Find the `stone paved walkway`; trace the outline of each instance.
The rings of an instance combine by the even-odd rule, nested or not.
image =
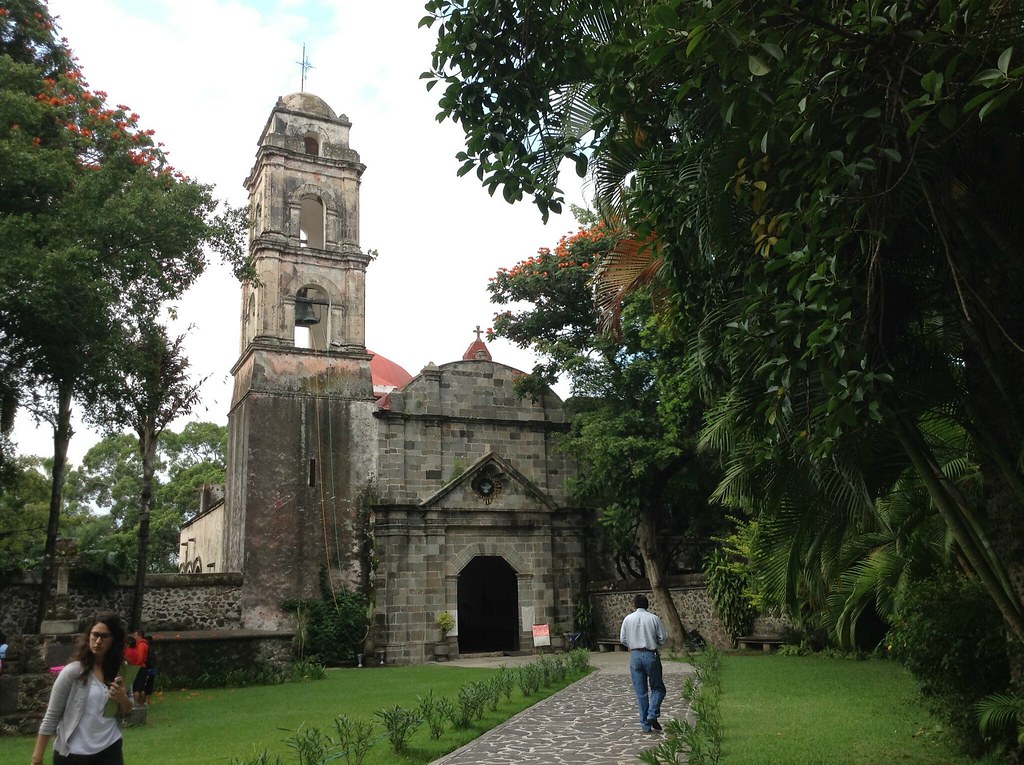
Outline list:
[[[656,745],[663,734],[644,734],[640,729],[629,674],[629,652],[592,653],[591,663],[598,669],[578,682],[529,708],[456,751],[436,761],[430,765],[612,765],[636,764],[642,750]],[[693,671],[690,666],[681,662],[663,661],[667,693],[662,709],[661,723],[673,718],[682,719],[686,710],[681,691],[684,678]],[[490,659],[467,659],[451,662],[450,666],[494,666],[521,663],[505,657]]]

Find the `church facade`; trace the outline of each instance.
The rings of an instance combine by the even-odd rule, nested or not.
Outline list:
[[[445,640],[459,652],[530,650],[544,629],[556,639],[573,628],[574,612],[584,592],[590,513],[571,505],[565,487],[574,467],[555,447],[558,433],[567,427],[561,400],[550,390],[537,401],[516,397],[512,383],[521,372],[494,361],[478,335],[460,361],[428,366],[414,377],[364,345],[365,279],[370,259],[359,247],[359,178],[365,168],[349,144],[350,122],[313,94],[299,93],[279,98],[261,135],[254,167],[246,181],[251,211],[250,248],[258,279],[242,288],[240,355],[233,368],[234,389],[228,427],[228,468],[224,496],[206,496],[198,514],[181,531],[183,571],[242,573],[241,627],[260,631],[294,627],[281,603],[292,598],[318,598],[325,586],[366,593],[374,603],[370,640],[392,663],[430,660],[440,639],[437,614],[447,610],[457,621]]]

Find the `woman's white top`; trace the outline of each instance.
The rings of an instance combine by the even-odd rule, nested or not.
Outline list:
[[[41,735],[56,736],[53,749],[56,753],[66,756],[71,752],[70,741],[74,739],[88,712],[96,717],[90,729],[95,732],[77,740],[80,746],[89,746],[89,740],[95,745],[98,737],[107,740],[110,732],[108,743],[88,753],[101,751],[122,736],[116,718],[102,718],[102,711],[108,697],[106,687],[90,675],[86,683],[81,682],[82,666],[80,662],[74,661],[65,666],[59,674],[51,691],[49,703],[39,729]],[[74,753],[85,753],[83,749],[75,748]],[[95,730],[102,730],[103,734],[97,737]]]
[[[121,738],[117,717],[104,717],[102,713],[109,698],[108,687],[91,675],[88,682],[88,697],[80,721],[68,739],[68,748],[71,754],[91,755],[102,751]]]

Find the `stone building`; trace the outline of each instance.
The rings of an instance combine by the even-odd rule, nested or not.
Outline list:
[[[517,371],[492,360],[478,333],[462,360],[425,368],[416,377],[364,346],[365,276],[370,259],[359,247],[359,179],[365,168],[349,144],[350,122],[313,94],[299,93],[279,98],[261,135],[254,166],[246,181],[252,214],[250,244],[259,282],[242,287],[240,356],[233,367],[234,389],[228,425],[228,474],[223,502],[211,496],[181,533],[183,571],[241,572],[241,627],[249,629],[288,629],[292,623],[279,604],[291,597],[319,597],[322,571],[331,586],[371,592],[376,606],[372,640],[394,662],[429,660],[438,641],[437,613],[449,610],[458,620],[448,642],[461,651],[532,649],[534,625],[545,625],[555,638],[572,629],[575,606],[583,593],[589,513],[569,505],[565,485],[573,467],[554,448],[555,435],[566,426],[561,400],[549,390],[539,401],[521,400],[512,390]]]

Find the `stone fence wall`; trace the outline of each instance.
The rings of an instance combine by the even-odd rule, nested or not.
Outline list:
[[[239,597],[242,581],[241,574],[205,574],[201,576],[167,574],[148,576],[142,612],[142,625],[152,637],[158,672],[184,682],[208,673],[220,676],[232,670],[262,666],[284,669],[291,662],[294,633],[284,631],[265,633],[241,630]],[[0,583],[0,628],[7,636],[10,648],[0,680],[0,735],[34,733],[46,705],[53,679],[50,667],[63,665],[72,651],[77,634],[55,636],[26,634],[34,621],[39,589],[39,581],[30,578]],[[126,579],[115,583],[96,583],[72,578],[64,608],[70,622],[77,622],[80,633],[98,610],[111,609],[127,619],[134,591],[132,582]]]
[[[147,576],[141,623],[147,632],[194,630],[224,630],[238,628],[241,622],[240,597],[242,575],[238,573],[196,575],[156,574]],[[67,610],[72,620],[86,620],[98,611],[108,609],[114,611],[126,619],[130,613],[133,595],[133,582],[128,577],[114,583],[89,581],[72,576],[69,586]],[[34,620],[38,599],[39,583],[37,578],[27,577],[0,583],[0,628],[10,639],[30,630]]]
[[[151,634],[157,673],[184,685],[206,674],[223,677],[233,670],[263,668],[286,670],[292,659],[294,634],[289,632],[270,633],[242,630],[210,631],[160,632]],[[76,635],[56,636],[24,635],[18,637],[16,652],[0,677],[0,735],[30,735],[36,732],[48,701],[56,668],[66,663],[72,651]]]
[[[706,642],[721,650],[733,647],[732,639],[719,617],[706,589],[702,574],[669,578],[670,592],[683,624],[688,632],[698,631]],[[651,598],[650,586],[646,580],[617,580],[590,583],[589,591],[591,600],[593,625],[592,634],[593,639],[617,639],[622,619],[634,610],[632,603],[635,594],[642,593]],[[779,634],[787,628],[788,622],[777,617],[759,616],[755,623],[753,634]]]

